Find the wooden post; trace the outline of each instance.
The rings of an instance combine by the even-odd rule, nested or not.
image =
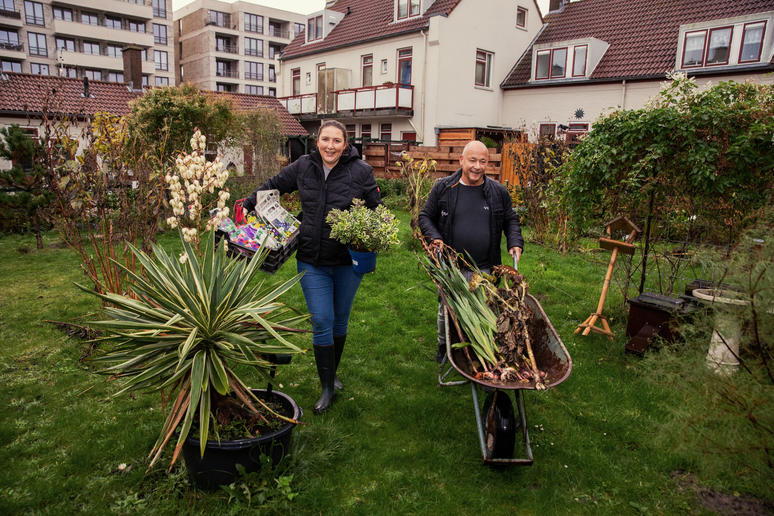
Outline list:
[[[612,228],[620,229],[625,228],[630,230],[629,234],[623,241],[619,241],[608,238],[600,238],[600,246],[606,249],[610,249],[612,253],[606,273],[600,298],[595,312],[590,315],[583,323],[579,324],[573,334],[577,334],[582,331],[582,336],[587,336],[593,331],[605,335],[612,341],[614,335],[606,318],[602,313],[606,297],[619,251],[625,254],[634,254],[634,248],[633,241],[640,232],[638,228],[624,217],[619,217],[606,225],[606,232],[608,236],[612,236]],[[598,321],[601,321],[602,327],[595,326]]]

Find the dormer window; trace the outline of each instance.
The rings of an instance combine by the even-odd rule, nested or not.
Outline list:
[[[533,81],[542,81],[558,79],[571,80],[585,79],[589,78],[609,47],[608,43],[595,38],[585,38],[581,40],[560,41],[554,42],[550,47],[542,46],[533,49],[533,60],[535,64],[533,74]]]
[[[685,70],[699,68],[728,67],[740,65],[752,65],[768,61],[771,57],[772,42],[771,34],[766,33],[774,14],[774,10],[769,12],[724,19],[688,24],[680,27],[677,52],[675,58],[676,68]]]
[[[309,42],[323,38],[323,19],[322,15],[311,18],[308,19],[307,42]]]
[[[683,62],[683,68],[717,65],[728,65],[730,50],[732,33],[733,27],[728,26],[699,31],[687,32],[685,35]]]
[[[739,58],[739,63],[756,62],[760,61],[763,40],[766,24],[765,22],[758,22],[745,24],[743,31],[742,42]]]
[[[397,0],[398,5],[397,8],[397,19],[404,19],[415,16],[419,15],[421,11],[420,6],[420,0]]]
[[[541,50],[537,52],[537,62],[535,75],[536,79],[548,79],[561,78],[565,77],[566,73],[567,47],[563,47],[546,50]]]

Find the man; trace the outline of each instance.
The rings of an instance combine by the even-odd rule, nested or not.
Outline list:
[[[435,245],[445,243],[464,255],[470,255],[476,267],[485,272],[491,272],[492,267],[501,263],[500,253],[501,235],[505,233],[509,254],[518,261],[524,248],[518,216],[513,209],[510,195],[505,187],[485,175],[489,154],[487,147],[481,141],[471,141],[464,147],[460,160],[461,168],[451,175],[436,181],[419,216],[419,224],[423,235]],[[439,305],[438,322],[438,345],[437,362],[442,362],[446,352],[445,332],[442,306]],[[469,279],[471,271],[464,271]]]

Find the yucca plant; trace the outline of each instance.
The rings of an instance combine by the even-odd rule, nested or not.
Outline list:
[[[171,403],[160,434],[149,455],[151,468],[171,438],[178,432],[177,441],[170,466],[174,464],[198,414],[198,435],[203,456],[211,425],[217,438],[218,426],[214,415],[218,406],[236,398],[253,414],[259,413],[256,403],[262,406],[267,417],[289,419],[273,411],[253,395],[234,369],[237,365],[248,365],[267,375],[271,366],[267,355],[304,352],[284,337],[301,331],[294,327],[308,317],[283,304],[279,298],[300,280],[298,275],[280,284],[268,284],[263,280],[252,287],[250,283],[266,255],[266,251],[258,253],[250,260],[232,260],[227,257],[225,248],[213,243],[212,234],[208,233],[208,239],[200,258],[192,245],[181,238],[185,250],[178,260],[158,245],[153,245],[153,257],[131,247],[143,269],[142,275],[126,270],[134,297],[115,294],[99,294],[79,285],[82,289],[99,297],[107,304],[104,310],[107,319],[89,323],[104,333],[99,342],[112,344],[104,354],[94,358],[93,362],[104,368],[100,371],[125,382],[117,395],[129,391],[159,391]]]

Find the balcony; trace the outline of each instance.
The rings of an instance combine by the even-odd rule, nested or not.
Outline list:
[[[56,0],[55,5],[69,5],[86,10],[111,14],[127,16],[144,20],[151,20],[153,17],[153,11],[150,0],[137,3],[124,0]]]
[[[413,86],[401,84],[385,84],[385,85],[339,90],[333,92],[335,100],[335,114],[350,117],[360,117],[386,115],[393,116],[413,116]],[[279,99],[290,113],[303,119],[316,119],[322,112],[318,109],[317,94],[312,93],[285,97]]]
[[[58,62],[66,66],[94,68],[115,71],[124,71],[123,58],[103,55],[85,54],[84,53],[58,49],[55,56]],[[153,61],[142,61],[142,73],[147,74],[151,74],[155,73],[155,66]]]
[[[0,23],[6,26],[21,27],[24,25],[19,11],[14,11],[10,10],[0,9]]]
[[[239,79],[239,72],[236,70],[231,70],[225,69],[227,70],[216,70],[216,76],[222,78],[235,79]]]
[[[282,30],[271,26],[269,26],[268,35],[272,37],[284,39],[290,39],[290,31],[286,30]]]
[[[23,60],[27,58],[27,55],[24,50],[24,46],[22,43],[0,42],[0,54],[5,58]]]
[[[86,24],[75,22],[59,20],[53,20],[53,27],[54,33],[58,35],[65,35],[77,38],[89,39],[116,42],[131,45],[137,45],[146,47],[150,47],[154,46],[154,37],[152,33],[131,32],[133,31],[115,29],[102,26]],[[122,3],[115,0],[114,3]]]
[[[238,54],[238,45],[234,43],[216,43],[215,47],[215,51],[218,52],[233,54]]]

